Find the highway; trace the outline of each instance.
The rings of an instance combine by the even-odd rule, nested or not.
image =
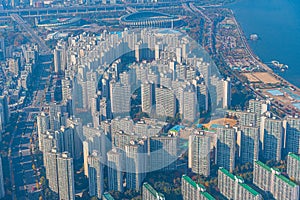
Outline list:
[[[0,19],[9,19],[11,14],[17,14],[23,17],[34,17],[57,16],[71,16],[87,14],[103,13],[119,12],[128,10],[127,7],[132,10],[141,10],[150,9],[154,10],[158,8],[170,8],[173,6],[181,6],[182,2],[176,1],[170,2],[146,3],[148,4],[142,3],[123,4],[109,5],[96,5],[90,6],[82,5],[66,7],[56,7],[36,8],[14,9],[1,10],[0,15]]]
[[[22,17],[17,14],[10,14],[11,18],[20,26],[22,30],[26,31],[30,36],[33,43],[37,43],[39,47],[39,53],[42,55],[46,55],[51,53],[51,51],[49,47],[45,44],[44,40],[40,38],[36,32],[32,29],[30,24],[28,24],[24,19],[23,21]]]

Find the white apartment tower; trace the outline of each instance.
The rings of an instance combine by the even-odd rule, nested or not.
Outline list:
[[[189,146],[188,153],[189,168],[191,168],[194,173],[206,176],[206,177],[210,175],[210,143],[211,145],[210,137],[205,135],[203,132],[202,132],[189,136]]]
[[[239,150],[240,162],[244,164],[245,163],[249,162],[252,163],[256,160],[258,159],[259,153],[259,129],[258,127],[248,126],[241,126],[239,131],[238,132],[238,142]]]
[[[120,150],[115,148],[113,149],[107,153],[107,157],[108,177],[108,188],[109,190],[113,190],[121,192],[123,192],[123,174],[122,174],[125,168],[124,157],[124,153]]]
[[[216,153],[216,164],[220,167],[222,167],[229,171],[233,171],[235,167],[235,163],[236,143],[236,131],[234,128],[230,128],[228,124],[223,128],[217,128],[217,136],[218,134]]]
[[[154,98],[155,100],[154,89],[154,84],[150,82],[144,82],[141,86],[141,93],[142,107],[142,111],[148,114],[151,114],[153,108]]]
[[[102,163],[100,154],[96,151],[92,151],[94,152],[88,157],[88,161],[89,187],[89,192],[90,196],[96,196],[99,198],[101,198],[104,191],[104,164]]]
[[[280,161],[282,152],[284,135],[283,122],[282,120],[277,117],[273,116],[272,117],[272,113],[266,113],[265,116],[261,117],[260,137],[260,141],[262,146],[262,158],[267,161],[268,160],[273,160]]]
[[[67,152],[64,152],[57,157],[57,167],[58,179],[59,195],[59,199],[62,200],[75,200],[75,193],[74,176],[74,172],[73,159],[70,157],[69,156]]]

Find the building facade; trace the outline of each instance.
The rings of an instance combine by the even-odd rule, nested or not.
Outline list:
[[[235,176],[225,169],[223,168],[219,168],[218,173],[218,188],[220,189],[220,193],[226,197],[226,198],[234,200],[240,200],[244,199],[251,200],[261,200],[263,199],[261,194],[252,188],[248,185],[244,183],[244,181],[241,177]]]
[[[299,185],[298,185],[292,181],[281,174],[278,169],[272,168],[271,168],[265,164],[260,161],[255,161],[254,165],[253,178],[253,183],[262,190],[266,192],[266,194],[271,195],[276,199],[284,200],[299,199]]]

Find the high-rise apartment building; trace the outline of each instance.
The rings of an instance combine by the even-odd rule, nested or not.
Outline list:
[[[0,127],[0,130],[4,129],[3,128],[9,121],[10,114],[8,104],[7,96],[3,95],[4,96],[0,96],[0,122],[2,127]]]
[[[249,110],[246,112],[241,112],[239,118],[239,125],[244,126],[259,126],[259,124],[257,124],[257,114],[253,112],[249,112],[251,111]]]
[[[132,189],[138,191],[139,191],[142,185],[142,183],[146,175],[147,154],[147,145],[143,142],[145,141],[140,141],[139,143],[132,141],[129,144],[125,146],[126,162],[126,186],[128,189]]]
[[[258,159],[259,153],[259,129],[258,127],[248,126],[240,126],[240,130],[238,132],[238,140],[239,152],[240,162],[244,164],[248,162],[252,163],[256,160]]]
[[[143,185],[142,190],[142,200],[165,200],[165,199],[164,195],[158,192],[149,184],[145,182]]]
[[[295,153],[300,154],[300,119],[298,116],[294,116],[294,117],[289,116],[284,120],[285,134],[286,139],[285,143],[286,153],[291,152]]]
[[[230,128],[229,125],[225,125],[227,126],[221,128],[217,128],[217,132],[218,138],[217,142],[216,155],[216,164],[220,167],[224,167],[226,170],[233,171],[235,167],[235,163],[236,143],[236,131],[234,128]]]
[[[211,140],[209,136],[204,135],[204,134],[205,133],[201,132],[199,133],[194,135],[190,135],[189,138],[188,160],[189,164],[189,168],[191,168],[194,173],[199,174],[206,176],[206,177],[210,175],[210,148]]]
[[[215,198],[207,192],[205,187],[201,184],[198,184],[191,179],[191,178],[186,175],[183,175],[182,178],[182,184],[181,188],[183,199],[184,200],[214,200]]]
[[[223,108],[229,108],[231,105],[231,82],[230,78],[225,79],[227,80],[223,80],[223,91],[224,89],[223,93],[224,97],[223,98]]]
[[[104,163],[102,163],[100,154],[96,151],[94,151],[88,158],[88,170],[89,188],[89,192],[90,196],[96,196],[99,198],[101,198],[104,191]]]
[[[59,199],[62,200],[75,200],[75,191],[74,176],[74,172],[73,159],[69,156],[67,152],[64,152],[57,157],[57,169],[58,179],[59,195]]]
[[[39,145],[39,150],[42,151],[43,151],[43,145],[42,134],[45,134],[46,132],[50,127],[50,125],[49,116],[47,115],[43,112],[41,114],[37,116],[37,129]]]
[[[199,118],[198,114],[199,114],[197,98],[197,95],[194,89],[192,88],[190,88],[183,92],[183,119],[188,121],[189,122],[193,123]]]
[[[260,137],[260,141],[262,146],[262,157],[264,161],[273,160],[279,161],[281,160],[284,136],[283,121],[277,117],[276,117],[271,113],[266,113],[266,115],[261,117]]]
[[[253,178],[253,183],[262,190],[266,192],[266,193],[270,193],[275,199],[282,200],[288,200],[295,199],[295,200],[299,199],[299,185],[298,185],[292,181],[281,174],[278,169],[271,168],[265,164],[260,161],[255,161],[254,165]]]
[[[250,111],[250,112],[255,113],[256,113],[257,120],[257,124],[260,124],[261,116],[261,115],[269,110],[269,106],[270,106],[269,102],[267,102],[259,100],[252,99],[249,101],[249,105],[248,107]]]
[[[58,171],[57,166],[58,168],[57,162],[57,158],[59,154],[55,148],[52,149],[52,150],[43,154],[45,158],[44,160],[46,161],[44,164],[44,165],[46,169],[46,177],[48,181],[49,188],[54,192],[58,194],[59,193],[58,176]]]
[[[175,170],[176,168],[176,161],[178,156],[177,154],[178,146],[178,142],[179,138],[178,137],[171,134],[163,134],[158,136],[154,136],[150,138],[150,159],[149,166],[148,170],[152,171],[159,170]]]
[[[66,54],[67,46],[66,42],[59,42],[54,50],[54,68],[56,73],[63,72],[65,70],[67,62],[67,56]]]
[[[122,174],[125,168],[125,165],[124,152],[123,152],[119,149],[113,148],[115,149],[113,149],[107,153],[107,157],[108,177],[108,188],[109,190],[113,190],[123,192],[123,174]]]
[[[120,83],[121,82],[111,82],[110,85],[110,94],[111,108],[113,116],[113,117],[120,116],[128,116],[130,112],[130,106],[131,90],[129,85],[125,85]]]
[[[218,173],[218,188],[220,189],[220,193],[226,197],[226,198],[234,200],[247,200],[261,200],[263,199],[261,194],[252,188],[248,185],[244,183],[244,181],[241,177],[235,176],[223,168],[219,168]]]
[[[51,151],[45,154],[46,158],[45,169],[46,167],[46,176],[48,180],[49,186],[50,189],[57,194],[59,199],[62,200],[75,200],[75,192],[74,177],[73,160],[68,154],[68,152],[58,153],[56,149],[54,147]]]
[[[287,173],[290,178],[295,181],[299,183],[300,183],[300,156],[296,154],[292,153],[289,153],[287,157]]]
[[[142,107],[142,111],[150,115],[153,110],[154,112],[153,107],[155,99],[155,96],[154,91],[155,93],[154,87],[155,87],[153,83],[149,82],[144,82],[141,86],[141,93]]]
[[[167,88],[160,87],[156,87],[158,88],[155,88],[156,109],[156,113],[158,116],[173,117],[175,116],[176,110],[176,100],[175,96],[171,90]]]

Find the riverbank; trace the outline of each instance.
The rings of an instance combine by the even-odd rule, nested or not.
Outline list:
[[[299,54],[300,44],[300,1],[294,0],[287,1],[283,0],[270,1],[266,0],[238,0],[233,3],[225,6],[234,11],[235,16],[243,31],[247,37],[254,33],[258,34],[260,39],[256,41],[248,41],[249,45],[262,62],[267,63],[271,62],[272,60],[276,60],[289,66],[289,69],[284,72],[277,72],[280,76],[299,88],[300,86],[300,58]]]
[[[270,100],[275,108],[283,115],[294,115],[300,111],[296,104],[300,102],[300,91],[298,87],[277,74],[256,55],[250,46],[245,33],[235,16],[235,14],[230,8],[219,8],[219,11],[214,9],[206,12],[223,13],[223,17],[216,26],[216,33],[215,37],[216,43],[216,55],[212,55],[216,58],[218,53],[222,55],[222,59],[225,63],[233,71],[232,76],[242,82],[245,88],[253,93],[258,98]],[[212,22],[217,19],[211,18]],[[235,82],[232,84],[236,84],[236,80]],[[273,91],[276,91],[274,95]]]

